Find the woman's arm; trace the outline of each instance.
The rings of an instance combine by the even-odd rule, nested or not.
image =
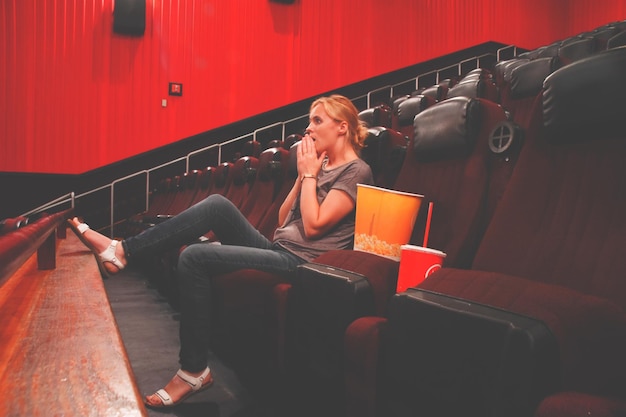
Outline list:
[[[346,192],[335,189],[331,189],[321,204],[318,203],[316,192],[316,180],[312,179],[305,179],[302,184],[300,208],[306,237],[312,239],[318,238],[322,236],[326,233],[355,208],[355,202]]]
[[[301,179],[297,178],[293,186],[288,195],[280,206],[278,216],[278,223],[281,227],[285,225],[288,215],[300,191],[301,185]]]
[[[298,146],[296,154],[297,162],[297,168],[298,176],[292,188],[280,207],[278,217],[278,223],[281,227],[285,225],[289,213],[301,190],[303,177],[313,176],[316,178],[321,168],[321,165],[325,156],[325,152],[320,156],[317,155],[313,141],[307,132]],[[310,178],[304,182],[312,181]]]
[[[317,200],[317,177],[326,154],[325,152],[318,156],[313,141],[307,134],[298,146],[297,157],[298,177],[290,192],[279,209],[279,224],[283,226],[296,199],[300,194],[300,210],[305,234],[308,239],[315,239],[321,237],[354,209],[356,203],[345,191],[331,189],[321,204]]]
[[[330,190],[321,204],[317,200],[317,177],[326,154],[325,152],[318,156],[315,149],[315,144],[309,136],[306,134],[299,146],[297,151],[299,179],[301,184],[300,189],[300,210],[306,237],[312,239],[321,237],[354,209],[355,203],[346,192],[339,190]]]

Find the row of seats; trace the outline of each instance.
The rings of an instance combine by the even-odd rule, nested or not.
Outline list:
[[[253,141],[247,142],[240,156],[231,162],[224,162],[216,166],[210,166],[202,170],[193,170],[174,177],[163,179],[156,184],[150,196],[149,209],[127,220],[124,234],[129,235],[137,233],[145,228],[165,220],[207,197],[211,194],[221,194],[231,200],[266,237],[271,238],[277,225],[275,218],[281,199],[285,198],[295,179],[295,165],[289,173],[289,155],[291,146],[302,138],[299,134],[292,134],[283,141],[271,141],[262,152],[260,143]]]
[[[263,382],[281,368],[276,401],[296,399],[319,405],[333,415],[492,415],[547,416],[578,415],[582,409],[609,414],[626,410],[626,368],[622,353],[626,345],[626,289],[621,278],[626,270],[622,252],[626,227],[622,214],[626,205],[625,139],[621,93],[625,93],[626,47],[612,47],[566,64],[538,53],[514,68],[499,62],[494,68],[472,71],[459,80],[434,86],[435,98],[425,89],[388,107],[376,106],[361,113],[372,126],[363,158],[372,165],[378,185],[424,195],[434,205],[429,245],[447,253],[444,268],[415,288],[395,295],[398,263],[372,254],[347,250],[328,252],[314,261],[321,266],[312,274],[318,278],[311,283],[311,265],[302,268],[291,280],[254,270],[239,271],[214,278],[214,349]],[[275,227],[276,211],[293,178],[293,145],[272,147],[255,156],[245,155],[235,161],[182,177],[177,183],[187,184],[186,177],[195,176],[197,185],[206,173],[212,182],[208,192],[223,192],[270,238]],[[419,213],[410,243],[420,245],[425,223],[424,209]],[[168,208],[151,212],[144,223],[176,213]],[[228,188],[223,187],[224,170],[231,174]],[[623,24],[614,24],[620,34]]]
[[[468,406],[479,415],[568,415],[603,411],[607,415],[622,415],[626,409],[623,360],[625,291],[621,278],[626,270],[619,249],[607,249],[607,245],[625,246],[623,239],[613,234],[623,232],[625,223],[615,210],[623,210],[624,159],[624,108],[621,98],[626,51],[621,46],[554,69],[541,57],[524,65],[539,71],[516,71],[516,81],[508,85],[513,120],[522,124],[525,141],[517,162],[469,269],[460,269],[446,260],[446,268],[425,280],[419,288],[390,298],[386,317],[374,316],[351,322],[346,335],[346,362],[350,415],[371,415],[384,404],[385,415],[442,415],[468,414]],[[484,337],[498,335],[496,330],[487,328],[495,321],[511,325],[510,311],[519,316],[537,318],[548,327],[551,335],[531,342],[550,346],[532,346],[534,363],[515,364],[510,350],[511,337],[500,340],[502,350],[493,350],[498,340],[485,341]],[[477,324],[470,319],[483,315]],[[493,354],[506,355],[493,361]],[[356,358],[349,351],[360,351]],[[485,305],[493,310],[485,314]],[[370,366],[372,360],[381,368]]]

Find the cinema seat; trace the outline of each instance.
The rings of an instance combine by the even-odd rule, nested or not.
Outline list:
[[[189,203],[190,206],[195,204],[207,197],[211,192],[212,187],[213,183],[213,175],[215,168],[210,166],[199,171],[197,182],[197,189],[196,193],[193,198]]]
[[[592,38],[584,38],[580,39],[576,39],[575,41],[569,42],[560,46],[558,52],[558,57],[562,65],[567,65],[578,60],[588,57],[595,53],[597,48],[601,50],[605,48],[606,42],[600,47],[597,46],[596,41]]]
[[[213,185],[211,189],[211,194],[219,194],[225,196],[229,189],[232,182],[233,174],[233,168],[234,164],[231,162],[223,162],[216,166],[213,172],[212,179],[213,177]]]
[[[561,66],[560,58],[554,57],[548,57],[544,58],[538,58],[531,61],[523,60],[517,65],[508,66],[505,70],[503,80],[500,86],[500,102],[505,109],[510,112],[511,118],[524,127],[528,126],[533,113],[533,108],[538,105],[535,101],[540,97],[545,78]]]
[[[419,94],[420,95],[411,96],[400,102],[397,109],[397,130],[406,136],[409,142],[413,137],[414,129],[413,124],[415,116],[427,108],[435,104],[436,100],[430,96]]]
[[[234,205],[240,209],[244,204],[256,179],[259,162],[258,158],[253,156],[242,156],[234,163],[230,171],[232,176],[232,180],[230,185],[224,196],[230,200]]]
[[[476,72],[468,74],[452,87],[448,91],[446,98],[449,99],[453,97],[460,97],[462,96],[476,98],[483,98],[495,102],[499,102],[499,96],[497,88],[492,77],[483,71],[484,72]]]
[[[614,36],[607,40],[606,47],[608,49],[616,48],[622,46],[626,45],[626,31],[622,31],[614,35]]]
[[[427,202],[434,201],[434,212],[429,246],[449,253],[445,261],[458,266],[469,266],[483,229],[485,202],[489,180],[489,160],[491,156],[487,144],[489,133],[497,123],[506,119],[506,114],[500,106],[490,101],[463,97],[458,97],[440,102],[419,113],[414,120],[415,136],[409,144],[402,168],[394,185],[394,189],[426,195],[412,237],[412,243],[422,245]],[[337,346],[336,333],[326,333],[324,329],[348,326],[356,315],[346,310],[348,305],[342,300],[342,306],[330,306],[331,300],[342,299],[334,291],[334,280],[317,279],[317,293],[325,296],[316,298],[301,288],[299,280],[278,286],[275,293],[280,316],[285,320],[284,335],[279,337],[279,342],[284,342],[285,374],[293,376],[288,385],[296,387],[300,384],[306,388],[297,391],[319,398],[319,405],[335,408],[343,407],[344,393],[342,384],[337,385],[342,379],[343,351],[332,347]],[[348,250],[326,252],[314,262],[339,270],[353,271],[366,279],[354,295],[361,297],[364,292],[369,292],[372,305],[368,308],[376,315],[384,315],[388,299],[395,293],[398,268],[396,261],[370,253]],[[292,338],[306,338],[308,334],[316,339],[316,345],[300,343]],[[344,312],[341,316],[327,317],[322,311],[336,308]],[[327,387],[334,387],[335,391],[332,396],[326,391]],[[292,352],[294,346],[302,351]],[[370,392],[362,392],[362,396],[368,396]]]
[[[392,112],[391,108],[387,105],[383,104],[378,105],[359,112],[359,116],[360,120],[364,122],[368,127],[375,127],[379,126],[386,127],[390,128],[392,124]]]
[[[256,171],[256,177],[245,200],[241,206],[240,210],[250,222],[254,226],[258,228],[266,212],[274,201],[282,183],[285,171],[284,167],[287,163],[289,152],[282,147],[278,148],[268,148],[260,154],[258,162],[258,167]]]
[[[165,215],[172,216],[177,214],[189,207],[195,196],[199,188],[199,183],[200,171],[196,170],[192,170],[181,175],[178,185],[176,193],[173,200],[167,209],[167,213],[162,213]]]
[[[408,142],[406,137],[396,130],[380,126],[367,129],[369,133],[365,141],[364,147],[361,151],[361,158],[369,164],[373,174],[375,184],[379,186],[389,188],[393,186],[403,162]]]
[[[269,239],[273,239],[274,232],[278,226],[278,212],[280,207],[290,191],[298,175],[296,163],[296,153],[299,140],[291,145],[285,158],[281,163],[281,169],[282,171],[280,184],[272,203],[267,209],[263,216],[260,220],[257,228],[263,235]],[[298,135],[291,135],[295,139],[302,136]]]
[[[480,367],[475,362],[478,358],[465,355],[464,345],[442,344],[468,329],[462,325],[470,318],[485,326],[499,314],[486,314],[483,319],[443,306],[433,306],[433,314],[418,314],[363,318],[354,322],[347,331],[346,346],[356,350],[345,352],[352,359],[348,377],[351,382],[364,374],[376,377],[378,386],[385,386],[385,391],[369,392],[364,401],[381,415],[449,415],[442,410],[463,409],[464,415],[485,415],[480,411],[491,410],[492,415],[553,416],[585,415],[589,410],[577,408],[592,402],[607,411],[616,404],[622,407],[626,397],[626,284],[623,278],[626,264],[622,249],[626,244],[626,199],[623,192],[626,187],[626,141],[623,98],[626,93],[626,48],[617,48],[596,54],[556,70],[544,82],[540,112],[542,123],[535,132],[530,131],[510,181],[485,234],[470,269],[444,268],[429,276],[417,289],[457,300],[467,308],[478,305],[544,324],[556,342],[557,356],[540,367],[525,369],[510,366],[503,355],[480,356]],[[415,386],[411,397],[392,396],[394,380],[385,365],[390,358],[404,366],[403,372],[414,376]],[[534,395],[506,396],[517,392],[531,392],[542,379],[514,377],[548,369],[552,382]],[[481,340],[485,352],[493,348],[498,335],[493,330],[474,334],[471,344],[479,351]],[[389,328],[395,334],[414,334],[409,350],[387,337]],[[358,385],[349,393],[353,410],[362,411],[363,387]],[[448,394],[438,410],[430,395],[439,388]],[[473,392],[473,408],[454,393]],[[378,356],[381,369],[356,360]],[[427,391],[417,389],[425,380],[430,384]],[[497,385],[496,381],[515,381],[515,385]],[[501,350],[517,346],[498,342]],[[455,357],[457,367],[449,368],[451,357]],[[511,410],[512,403],[517,411],[501,414],[502,409]],[[432,349],[437,340],[441,341],[441,350]],[[573,399],[566,407],[559,408],[565,399]],[[539,363],[536,356],[530,355],[531,363]],[[397,390],[405,393],[409,387],[404,385]],[[420,328],[420,333],[411,333],[411,328]],[[428,361],[428,367],[421,366],[423,359]],[[399,300],[396,295],[389,307]],[[400,347],[406,354],[399,357]],[[432,346],[422,352],[421,346]],[[457,362],[455,355],[465,358]],[[437,317],[436,326],[430,319]]]

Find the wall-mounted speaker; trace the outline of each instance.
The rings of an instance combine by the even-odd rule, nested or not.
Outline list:
[[[145,33],[146,17],[146,0],[115,0],[113,14],[113,31],[118,34],[132,36],[141,36]]]

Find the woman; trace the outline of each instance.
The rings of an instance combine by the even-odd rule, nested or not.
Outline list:
[[[181,301],[180,341],[181,345],[179,356],[181,368],[165,387],[144,399],[149,407],[163,407],[176,405],[194,393],[207,388],[214,382],[207,364],[209,345],[209,312],[211,276],[245,268],[250,268],[276,273],[292,273],[298,265],[312,260],[327,250],[351,248],[354,232],[354,212],[356,205],[357,183],[371,184],[373,180],[369,166],[359,158],[359,152],[367,135],[367,129],[359,119],[357,110],[350,100],[338,94],[315,100],[311,105],[306,133],[297,149],[298,178],[279,210],[279,226],[271,242],[255,229],[229,200],[219,195],[212,195],[176,216],[137,235],[118,242],[90,229],[75,218],[69,222],[74,231],[96,255],[100,265],[110,273],[117,273],[135,258],[183,246],[210,231],[218,237],[221,245],[202,243],[189,245],[180,253],[177,269]]]

